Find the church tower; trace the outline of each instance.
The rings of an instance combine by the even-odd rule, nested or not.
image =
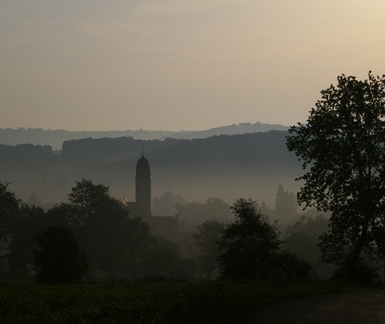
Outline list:
[[[141,217],[145,220],[151,217],[151,175],[149,163],[142,153],[142,157],[138,161],[136,167],[136,214]]]

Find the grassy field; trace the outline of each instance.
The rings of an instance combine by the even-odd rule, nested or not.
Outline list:
[[[265,304],[312,294],[339,292],[354,289],[343,285],[330,283],[317,283],[289,285],[260,283],[202,282],[152,281],[154,282],[114,282],[103,284],[89,284],[64,286],[6,285],[0,286],[0,323],[216,323],[241,317],[243,313],[256,309]]]

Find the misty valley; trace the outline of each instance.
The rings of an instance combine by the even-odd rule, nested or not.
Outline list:
[[[358,81],[353,77],[339,76],[338,85],[322,92],[322,99],[311,112],[307,124],[299,123],[289,129],[196,138],[135,139],[130,137],[72,139],[64,142],[61,150],[53,150],[51,146],[30,144],[0,145],[0,283],[5,287],[0,292],[0,317],[7,322],[59,322],[180,323],[210,323],[222,320],[240,323],[247,321],[246,313],[271,302],[319,293],[346,291],[360,285],[382,287],[385,274],[383,264],[385,253],[383,218],[385,159],[385,107],[372,103],[385,97],[385,81],[369,73],[369,80]],[[356,100],[361,104],[350,106],[345,104]],[[40,314],[31,310],[34,303]],[[28,284],[22,292],[19,284]]]
[[[184,140],[146,141],[129,138],[72,141],[64,143],[62,153],[54,152],[50,146],[31,145],[1,146],[1,173],[6,182],[1,183],[2,219],[1,267],[0,280],[3,285],[37,283],[42,288],[5,290],[0,295],[3,305],[0,316],[4,321],[27,321],[52,322],[58,317],[64,321],[81,319],[90,323],[106,320],[128,323],[164,322],[207,323],[215,321],[219,317],[231,317],[245,309],[252,303],[254,307],[261,303],[260,294],[267,296],[273,301],[282,299],[284,288],[294,280],[300,282],[328,275],[332,268],[320,262],[319,235],[327,229],[327,217],[310,210],[303,214],[296,202],[295,194],[276,183],[292,177],[298,169],[294,165],[285,165],[290,159],[283,147],[286,131],[234,136],[222,136],[192,142]],[[259,223],[250,227],[252,236],[273,235],[277,260],[254,278],[277,279],[282,283],[276,288],[252,284],[246,289],[216,281],[220,276],[218,257],[220,253],[219,243],[226,227],[236,223],[237,215],[250,207]],[[270,207],[266,202],[235,198],[248,188],[252,192],[265,193],[268,200],[273,202]],[[236,261],[236,268],[229,267],[223,279],[247,276],[249,264],[242,271]],[[17,297],[34,303],[39,315],[32,315],[13,299]],[[50,285],[72,285],[67,296],[50,290]],[[259,251],[266,250],[263,243],[254,247],[254,255],[261,255],[256,267],[265,259]],[[235,160],[226,150],[231,146],[238,152]],[[319,286],[300,292],[305,295],[319,290]],[[238,206],[225,202],[220,196],[237,202]],[[229,304],[220,296],[233,296]],[[114,304],[115,308],[105,312],[106,306]],[[252,149],[259,137],[260,148]],[[195,309],[197,314],[191,317],[189,309]],[[258,170],[254,170],[253,163],[260,165]],[[321,287],[329,291],[336,287]],[[153,299],[154,292],[160,299]],[[269,226],[266,234],[263,226]],[[159,194],[152,199],[153,192]],[[188,198],[198,200],[188,202]],[[225,304],[227,311],[221,310]],[[229,260],[237,259],[230,255]],[[209,307],[209,312],[202,310]]]
[[[142,268],[128,271],[128,261],[103,261],[91,260],[91,271],[87,276],[96,280],[129,279],[164,276],[189,279],[218,277],[218,266],[215,261],[220,249],[215,245],[221,234],[215,232],[215,226],[225,226],[235,221],[230,206],[237,199],[244,197],[256,199],[256,206],[272,225],[277,220],[277,232],[285,241],[284,246],[321,269],[318,275],[326,275],[330,268],[321,266],[319,253],[317,249],[318,237],[326,228],[326,217],[309,210],[304,215],[297,204],[294,192],[285,189],[281,183],[288,183],[295,188],[294,178],[299,169],[293,157],[285,148],[286,131],[271,131],[264,133],[214,136],[206,139],[186,140],[167,139],[163,140],[135,140],[130,137],[71,140],[63,143],[62,152],[54,152],[50,146],[26,144],[11,146],[1,145],[1,179],[11,183],[3,188],[4,192],[13,192],[19,203],[20,214],[14,224],[5,224],[2,247],[4,279],[21,282],[32,280],[36,273],[33,264],[34,237],[51,225],[65,224],[74,230],[82,246],[95,247],[104,241],[105,247],[99,247],[98,253],[85,250],[88,255],[99,254],[97,258],[103,259],[100,248],[108,255],[111,249],[117,250],[117,237],[125,235],[107,231],[107,224],[111,222],[111,211],[107,210],[99,216],[100,225],[96,220],[89,220],[93,225],[88,228],[82,214],[95,213],[90,211],[79,211],[77,216],[67,216],[76,205],[68,202],[75,191],[82,191],[79,187],[84,186],[82,199],[93,199],[94,209],[104,209],[103,200],[110,199],[124,209],[122,219],[141,219],[149,227],[148,238],[142,241],[155,251],[135,252],[146,254],[158,254],[159,260],[143,261],[139,254],[136,264],[148,262],[147,271]],[[212,238],[210,256],[206,257],[199,246],[198,230],[206,231],[205,226],[213,226],[214,233],[203,233]],[[138,166],[143,159],[148,170],[143,185],[138,174]],[[102,186],[105,191],[105,197],[99,197],[95,191]],[[302,244],[294,234],[300,233],[308,243]],[[86,244],[87,236],[95,236],[94,240]],[[129,226],[116,220],[118,227]],[[300,246],[306,246],[309,251],[301,250]],[[162,261],[160,250],[166,253]],[[137,236],[138,245],[142,244]],[[129,244],[122,241],[120,245]]]
[[[202,324],[385,323],[385,88],[384,59],[385,1],[179,1],[57,1],[0,1],[0,324]]]

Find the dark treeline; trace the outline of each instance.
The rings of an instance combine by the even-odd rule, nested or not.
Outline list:
[[[272,165],[270,164],[291,166],[295,164],[296,160],[293,155],[288,153],[285,144],[285,137],[289,134],[285,131],[271,131],[264,133],[255,133],[239,135],[224,135],[201,139],[188,140],[166,139],[162,141],[158,140],[136,140],[131,137],[107,138],[96,139],[92,138],[65,141],[59,159],[63,162],[113,162],[121,160],[135,160],[139,155],[143,147],[147,156],[152,160],[152,165],[171,166],[177,165],[182,167],[190,165],[241,166]],[[40,160],[51,159],[54,154],[52,147],[47,145],[20,144],[15,146],[5,145],[0,145],[0,163],[18,163],[22,159]]]
[[[286,217],[292,224],[285,229],[274,220],[278,214],[264,205],[252,200],[238,199],[230,206],[218,198],[208,198],[205,204],[185,203],[183,197],[167,192],[162,197],[154,199],[155,210],[169,210],[173,207],[180,213],[179,232],[154,236],[149,225],[139,218],[131,217],[129,212],[120,201],[110,195],[108,187],[83,179],[72,188],[66,202],[44,209],[35,205],[22,203],[10,189],[8,184],[0,183],[0,236],[1,247],[0,280],[16,282],[36,281],[43,284],[59,284],[79,281],[86,277],[93,280],[108,280],[120,278],[134,279],[159,277],[193,279],[237,278],[264,279],[275,277],[310,279],[316,274],[313,267],[318,266],[317,274],[323,274],[319,260],[318,238],[326,229],[327,219],[320,215],[315,218],[309,215],[300,217],[296,212],[295,202],[281,198],[292,195],[280,185],[277,192],[276,203],[277,211],[285,209],[294,213]],[[256,271],[262,262],[266,264],[263,272]],[[252,262],[248,254],[259,256]],[[248,232],[254,237],[251,241]]]
[[[71,190],[66,201],[44,209],[39,206],[39,198],[35,192],[29,195],[29,204],[22,203],[8,187],[8,183],[0,183],[0,236],[2,240],[1,258],[8,261],[9,272],[18,271],[30,275],[33,270],[39,283],[68,283],[65,275],[59,282],[53,273],[69,273],[71,266],[77,264],[79,271],[71,280],[78,280],[91,270],[93,278],[103,277],[109,279],[124,275],[130,278],[148,277],[172,273],[180,262],[181,242],[190,254],[194,264],[193,278],[243,280],[307,280],[320,277],[359,282],[379,282],[383,274],[383,262],[385,258],[384,224],[385,170],[383,163],[385,155],[385,76],[377,77],[370,72],[368,80],[362,81],[343,75],[338,78],[338,85],[322,91],[322,98],[311,111],[307,124],[299,123],[288,131],[215,136],[205,139],[183,140],[172,139],[144,141],[131,138],[74,140],[66,142],[60,155],[55,155],[50,147],[24,145],[1,148],[2,165],[0,179],[12,179],[16,174],[18,182],[31,187],[26,175],[42,172],[33,186],[53,192],[56,186],[47,183],[47,173],[61,171],[62,182],[53,182],[60,187],[81,175],[82,179]],[[217,187],[217,197],[228,191],[242,198],[241,191],[257,197],[256,187],[265,191],[284,175],[294,178],[298,170],[297,159],[301,160],[304,173],[296,179],[304,182],[297,195],[279,184],[276,192],[274,208],[252,199],[238,198],[230,205],[218,198],[208,198],[205,203],[186,203],[180,191],[175,195],[168,191],[153,201],[156,210],[164,212],[174,209],[178,215],[174,219],[174,224],[179,223],[179,232],[166,230],[174,240],[153,236],[149,224],[157,217],[147,216],[148,224],[140,218],[130,217],[126,204],[110,195],[109,188],[102,184],[95,185],[83,176],[114,185],[127,184],[127,179],[133,176],[132,167],[144,146],[155,170],[164,172],[162,185],[193,189],[204,195],[211,182]],[[59,267],[50,262],[59,250],[70,259]],[[297,213],[300,202],[306,213]],[[147,162],[147,178],[151,180],[148,161],[142,157]],[[63,249],[62,241],[72,248]],[[330,265],[321,271],[323,262]],[[33,236],[40,229],[44,232]]]
[[[43,146],[39,145],[27,144],[22,144],[13,146],[5,145],[0,145],[0,165],[9,166],[23,166],[40,165],[42,164],[47,165],[56,161],[56,157],[53,153],[52,147],[47,145]]]
[[[129,137],[114,138],[72,140],[64,142],[62,155],[63,159],[69,160],[93,162],[97,161],[110,162],[122,159],[136,158],[144,146],[146,156],[150,159],[153,166],[175,166],[182,167],[186,166],[247,167],[262,165],[282,165],[289,166],[295,164],[296,160],[292,155],[288,153],[285,144],[285,137],[289,134],[284,131],[271,131],[264,133],[256,133],[231,136],[227,135],[215,136],[203,139],[185,140],[167,139],[163,141],[155,140],[135,140]]]
[[[174,144],[178,140],[168,139],[163,141],[159,140],[136,140],[132,137],[106,138],[108,137],[99,139],[87,138],[83,139],[66,141],[64,142],[61,156],[64,162],[102,162],[112,162],[137,157],[142,147],[146,149],[146,151],[152,151],[161,149]]]
[[[225,167],[249,167],[270,166],[283,166],[288,167],[297,165],[295,157],[287,152],[285,145],[285,137],[289,134],[285,131],[272,131],[264,133],[256,133],[237,135],[227,135],[215,136],[204,139],[186,140],[180,140],[170,145],[165,146],[160,152],[148,152],[147,154],[151,160],[154,155],[154,163],[172,166],[192,166],[201,167],[201,166],[218,168]]]
[[[186,203],[181,195],[166,192],[160,197],[153,200],[155,214],[178,213],[179,224],[177,233],[156,237],[151,234],[149,225],[139,219],[132,218],[120,202],[110,195],[108,187],[83,179],[72,188],[67,201],[46,209],[41,208],[32,203],[23,205],[9,189],[9,185],[0,183],[0,235],[1,239],[0,260],[0,280],[16,282],[36,280],[40,283],[64,283],[86,277],[93,280],[109,280],[113,278],[125,278],[132,279],[161,277],[215,279],[219,278],[236,279],[319,279],[333,277],[334,265],[323,262],[320,248],[321,236],[328,232],[328,214],[320,214],[315,209],[303,213],[298,207],[293,192],[289,192],[280,184],[277,189],[274,210],[264,203],[240,198],[231,206],[218,198],[208,198],[205,203]],[[57,269],[65,269],[67,264],[72,264],[68,272]],[[377,280],[379,276],[373,275],[370,280]],[[249,273],[248,268],[254,269]]]
[[[54,150],[61,150],[63,141],[74,139],[81,139],[90,137],[95,138],[102,138],[107,137],[111,138],[124,137],[134,137],[138,139],[148,140],[168,137],[174,132],[166,131],[136,130],[136,131],[129,130],[123,131],[79,131],[57,130],[47,130],[39,128],[23,128],[13,129],[7,128],[5,129],[0,129],[0,144],[13,145],[29,143],[37,145],[48,145],[52,146]]]
[[[23,204],[8,187],[7,183],[0,183],[0,249],[1,253],[0,280],[17,282],[28,281],[35,278],[38,283],[57,284],[75,282],[80,280],[87,275],[90,280],[109,280],[115,278],[135,279],[146,277],[169,276],[179,277],[178,266],[180,251],[179,244],[164,237],[156,237],[151,234],[149,225],[138,218],[130,217],[129,211],[122,203],[111,196],[107,186],[83,179],[72,188],[67,201],[46,210],[32,204]]]
[[[249,123],[243,123],[213,128],[202,131],[177,131],[179,132],[156,130],[145,130],[141,129],[137,130],[113,131],[78,131],[56,130],[48,130],[37,128],[0,129],[0,144],[8,145],[12,145],[29,143],[37,145],[51,145],[54,150],[60,150],[64,141],[73,139],[96,138],[103,138],[132,137],[136,139],[147,140],[151,140],[155,139],[162,140],[166,138],[186,139],[205,138],[212,136],[226,134],[230,135],[247,133],[262,132],[273,130],[287,130],[288,126],[264,124],[258,122],[253,124]]]

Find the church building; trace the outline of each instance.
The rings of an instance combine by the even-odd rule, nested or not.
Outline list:
[[[178,216],[152,216],[151,209],[151,172],[149,163],[142,152],[142,157],[137,162],[136,166],[135,189],[135,202],[130,202],[125,199],[121,202],[128,208],[130,217],[140,217],[150,225],[150,230],[153,235],[160,236],[170,236],[178,231]]]

